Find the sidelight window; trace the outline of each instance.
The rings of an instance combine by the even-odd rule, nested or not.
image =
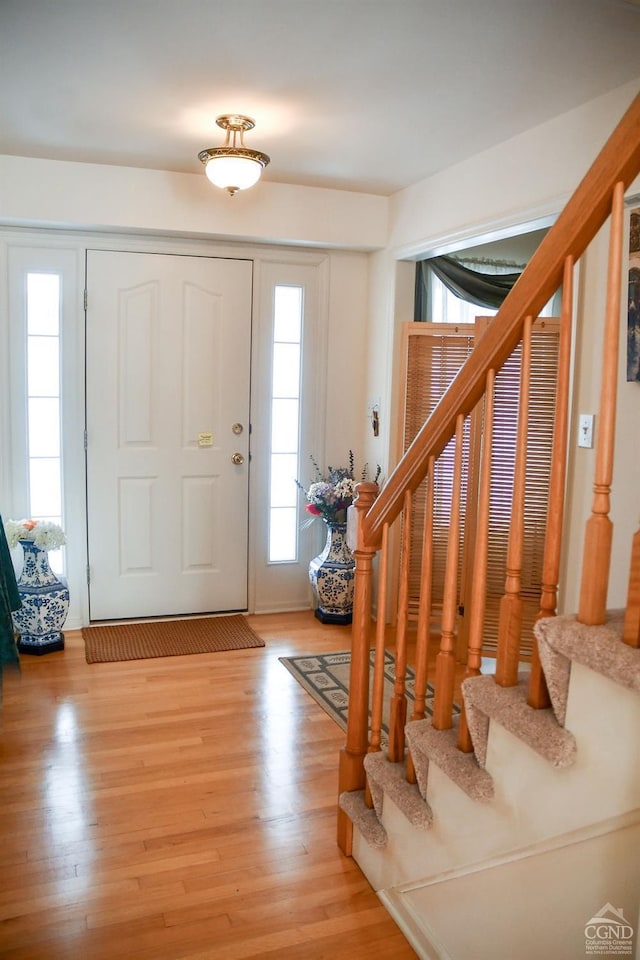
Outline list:
[[[275,285],[274,290],[271,392],[271,423],[269,501],[269,562],[296,562],[298,554],[298,493],[294,478],[298,477],[299,463],[301,412],[301,367],[303,312],[303,287],[294,285]]]
[[[47,520],[62,524],[61,400],[60,381],[60,343],[61,277],[56,273],[28,272],[26,279],[26,334],[27,360],[26,369],[28,486],[29,514],[31,518]],[[61,552],[51,551],[50,559],[53,569],[62,572]]]

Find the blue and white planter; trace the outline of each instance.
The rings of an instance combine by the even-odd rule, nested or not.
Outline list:
[[[352,620],[354,591],[355,559],[347,544],[346,535],[347,523],[330,523],[325,521],[327,529],[327,539],[323,552],[309,562],[309,579],[314,592],[316,603],[315,615],[322,623],[350,624]]]
[[[32,540],[20,539],[24,557],[23,568],[17,584],[22,604],[21,608],[12,614],[14,628],[20,636],[17,644],[19,652],[38,655],[64,649],[64,637],[61,629],[67,617],[69,606],[69,592],[66,580],[53,573],[49,564],[47,551],[37,546]]]

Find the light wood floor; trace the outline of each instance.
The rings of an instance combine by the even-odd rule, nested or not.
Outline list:
[[[348,649],[350,628],[323,625],[307,613],[250,617],[250,624],[267,641],[264,649],[87,666],[80,633],[66,633],[66,651],[38,657],[23,656],[20,680],[5,676],[0,745],[0,956],[5,960],[235,960],[240,957],[279,960],[413,959],[416,955],[380,903],[355,863],[340,854],[335,839],[338,753],[345,735],[277,661],[280,656]]]

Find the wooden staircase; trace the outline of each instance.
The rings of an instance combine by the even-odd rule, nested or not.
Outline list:
[[[427,887],[454,871],[479,872],[497,857],[519,858],[581,830],[581,841],[628,827],[640,805],[640,775],[634,730],[640,716],[640,533],[629,534],[630,569],[626,609],[614,615],[607,611],[612,531],[610,516],[620,332],[625,192],[640,171],[640,99],[638,95],[482,337],[380,492],[374,484],[361,483],[350,518],[356,563],[350,694],[346,745],[340,756],[338,842],[345,853],[354,855],[377,891]],[[607,219],[611,219],[606,309],[601,346],[602,373],[592,511],[586,525],[579,610],[576,616],[556,616],[567,469],[571,334],[579,319],[572,316],[575,264]],[[532,321],[562,283],[562,308],[554,437],[540,603],[531,664],[521,673],[522,600],[520,591],[526,499],[526,462]],[[518,428],[504,596],[501,603],[495,675],[481,675],[492,474],[492,437],[499,419],[494,397],[496,375],[516,348],[522,351]],[[468,616],[468,651],[460,717],[453,708],[458,604],[456,589],[463,515],[462,442],[464,423],[474,410],[482,418],[483,434],[477,505],[472,518],[475,544]],[[436,669],[433,715],[426,710],[427,670],[432,629],[433,481],[437,460],[452,437],[456,450],[451,480],[451,513]],[[409,576],[413,501],[421,483],[427,487],[422,547],[413,712],[407,717],[406,685]],[[397,618],[395,687],[390,705],[388,749],[381,752],[382,674],[387,619]],[[400,551],[397,611],[389,611],[392,525],[398,524]],[[369,722],[369,649],[377,650]],[[374,559],[377,554],[376,624],[373,619]],[[432,947],[423,956],[446,956]]]

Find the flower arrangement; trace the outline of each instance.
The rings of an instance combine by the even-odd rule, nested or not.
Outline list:
[[[24,519],[19,521],[7,520],[4,525],[6,537],[10,549],[14,548],[22,540],[33,541],[36,546],[47,551],[57,549],[66,543],[65,534],[59,525],[48,521],[40,520]]]
[[[307,489],[296,479],[296,484],[306,497],[305,510],[313,517],[319,517],[328,523],[345,523],[347,510],[354,500],[356,483],[367,479],[368,467],[366,463],[358,481],[354,477],[354,452],[349,450],[349,467],[328,467],[325,475],[312,455],[310,459],[314,467],[315,477]],[[378,481],[382,469],[378,464],[375,475],[374,482]]]

